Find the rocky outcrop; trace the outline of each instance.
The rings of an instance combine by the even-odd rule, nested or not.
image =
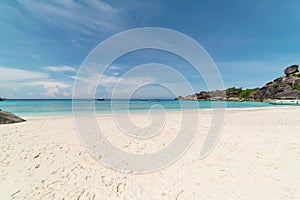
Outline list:
[[[287,67],[284,71],[285,75],[288,76],[292,75],[299,72],[298,67],[298,65],[294,65]]]
[[[277,78],[273,81],[269,82],[266,84],[251,96],[254,100],[261,101],[267,101],[270,99],[300,99],[300,90],[297,89],[300,87],[300,78],[298,72],[299,72],[298,67],[298,65],[293,65],[289,67],[287,67],[284,71],[285,75],[287,76]]]
[[[174,99],[176,100],[210,100],[214,101],[221,100],[219,101],[224,100],[225,102],[226,98],[225,91],[217,90],[215,91],[201,91],[200,93],[192,94],[194,95],[189,95],[185,97],[179,96]]]
[[[20,117],[13,114],[12,113],[1,110],[0,111],[0,124],[8,124],[13,123],[24,122],[25,120],[21,118]]]

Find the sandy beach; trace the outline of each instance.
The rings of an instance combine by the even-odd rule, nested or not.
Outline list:
[[[184,156],[168,167],[151,173],[141,174],[129,174],[116,171],[105,166],[93,158],[82,145],[76,132],[76,126],[72,116],[44,117],[25,117],[27,122],[0,126],[0,146],[1,150],[0,159],[0,199],[164,199],[168,200],[193,199],[300,199],[300,107],[269,107],[271,108],[227,109],[222,135],[216,147],[208,157],[202,160],[199,159],[199,152],[210,125],[210,110],[199,110],[201,117],[195,140]],[[120,136],[112,118],[109,114],[105,115],[99,115],[97,119],[104,129],[107,136],[113,144],[129,152],[142,153],[154,151],[165,146],[172,140],[174,131],[178,128],[179,112],[170,112],[163,133],[157,137],[139,142]],[[142,123],[148,123],[148,117],[140,113],[132,117]]]

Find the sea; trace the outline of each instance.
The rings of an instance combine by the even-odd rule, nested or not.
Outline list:
[[[240,102],[233,102],[189,101],[180,101],[167,99],[141,100],[137,99],[125,100],[106,100],[102,101],[92,100],[88,100],[56,99],[9,99],[5,101],[0,101],[0,109],[22,116],[48,116],[69,115],[73,115],[73,106],[77,107],[76,108],[76,112],[90,112],[91,104],[95,108],[94,111],[96,114],[118,112],[149,112],[150,109],[155,109],[159,110],[163,109],[166,111],[175,111],[183,109],[199,109],[222,108],[224,107],[229,108],[251,108],[264,107],[275,106],[268,103],[260,102],[250,102],[246,101]]]

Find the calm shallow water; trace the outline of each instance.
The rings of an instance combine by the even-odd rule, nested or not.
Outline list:
[[[208,101],[186,101],[164,100],[157,101],[155,100],[142,101],[140,100],[107,100],[103,101],[85,100],[74,100],[74,104],[76,105],[79,112],[88,112],[90,104],[94,104],[96,113],[112,113],[112,103],[114,111],[119,112],[127,112],[128,109],[131,112],[147,111],[150,109],[164,109],[168,111],[173,111],[183,109],[203,109],[212,108],[212,102]],[[18,115],[35,116],[45,116],[68,115],[72,115],[72,100],[70,99],[39,100],[26,100],[16,99],[14,100],[9,100],[0,102],[0,109],[8,111],[14,113]],[[268,103],[258,102],[214,102],[213,101],[214,107],[223,107],[225,103],[226,108],[243,108],[264,107],[275,106]]]

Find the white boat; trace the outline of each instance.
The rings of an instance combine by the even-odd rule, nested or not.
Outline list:
[[[269,102],[270,104],[279,105],[300,105],[300,100],[296,100],[298,99],[294,100],[277,100]]]

